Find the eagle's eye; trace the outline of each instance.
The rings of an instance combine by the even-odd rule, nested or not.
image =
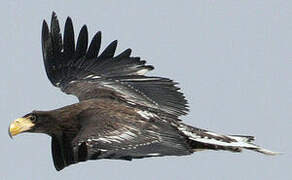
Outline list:
[[[33,114],[29,116],[29,118],[31,122],[35,122],[37,119],[36,115],[33,115]]]

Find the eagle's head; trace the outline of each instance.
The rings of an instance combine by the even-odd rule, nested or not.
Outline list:
[[[25,132],[41,133],[50,134],[52,131],[57,129],[56,125],[58,124],[53,122],[55,122],[55,121],[53,117],[48,113],[41,111],[34,111],[20,118],[18,118],[11,123],[8,130],[9,136],[12,137],[18,134]]]

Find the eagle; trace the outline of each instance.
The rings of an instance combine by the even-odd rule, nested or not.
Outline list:
[[[131,55],[131,49],[127,49],[116,56],[117,41],[112,41],[100,54],[101,40],[101,31],[97,32],[92,39],[88,48],[88,32],[86,24],[81,29],[76,42],[71,17],[67,18],[62,39],[58,20],[55,12],[52,13],[50,28],[44,19],[42,26],[41,41],[44,65],[48,78],[53,85],[65,93],[76,96],[80,102],[50,111],[33,111],[12,122],[8,129],[10,137],[26,132],[48,134],[51,138],[51,148],[54,165],[57,171],[61,170],[70,165],[89,160],[107,159],[126,160],[138,159],[150,157],[173,156],[182,156],[189,155],[195,152],[205,150],[225,150],[233,152],[240,152],[244,149],[256,151],[268,155],[274,155],[278,153],[263,148],[253,143],[254,136],[232,135],[225,135],[187,125],[181,121],[180,116],[187,114],[188,108],[187,101],[176,82],[168,78],[144,75],[155,68],[151,65],[147,65],[145,60]]]

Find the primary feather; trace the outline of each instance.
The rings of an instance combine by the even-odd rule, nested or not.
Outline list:
[[[184,96],[170,79],[158,77],[153,77],[143,76],[147,72],[153,70],[153,66],[146,65],[146,61],[142,60],[138,57],[130,57],[131,51],[129,48],[115,57],[115,53],[117,46],[117,41],[112,41],[99,56],[101,44],[101,33],[99,32],[94,36],[88,49],[88,31],[85,25],[82,27],[77,40],[76,48],[75,50],[74,32],[71,18],[68,17],[65,24],[63,42],[60,32],[59,24],[55,12],[52,16],[50,31],[46,22],[43,22],[42,42],[44,62],[48,77],[54,86],[59,87],[67,94],[72,94],[78,97],[80,101],[95,98],[102,96],[113,96],[123,99],[127,98],[135,104],[141,104],[157,110],[162,110],[176,116],[183,115],[188,111],[187,106],[187,102]]]

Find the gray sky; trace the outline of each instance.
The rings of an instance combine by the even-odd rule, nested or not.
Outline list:
[[[0,180],[29,179],[117,179],[128,180],[171,179],[237,179],[260,180],[288,179],[292,177],[291,166],[292,138],[292,83],[291,79],[292,75],[292,1],[279,0],[275,1],[266,0],[256,1],[252,0],[238,1],[213,0],[191,1],[97,1],[73,3],[64,0],[38,1],[22,1],[10,0],[1,3],[0,12],[1,26],[0,30],[1,67],[0,132],[1,150]],[[71,166],[60,172],[55,171],[52,161],[49,136],[39,134],[21,134],[12,141],[7,134],[7,127],[12,120],[33,110],[47,110],[78,102],[74,97],[65,95],[51,85],[45,74],[42,59],[40,42],[41,24],[43,19],[49,20],[53,9],[57,13],[62,27],[67,16],[71,16],[77,33],[83,24],[87,24],[91,37],[98,30],[103,31],[103,47],[113,40],[119,39],[118,52],[131,46],[134,55],[140,56],[157,68],[152,74],[169,77],[179,82],[190,103],[191,111],[189,115],[183,118],[184,121],[195,126],[229,134],[243,134],[256,136],[257,143],[269,149],[286,153],[280,156],[270,157],[248,151],[238,154],[226,152],[199,152],[190,156],[153,158],[129,162],[108,160],[90,161]]]

